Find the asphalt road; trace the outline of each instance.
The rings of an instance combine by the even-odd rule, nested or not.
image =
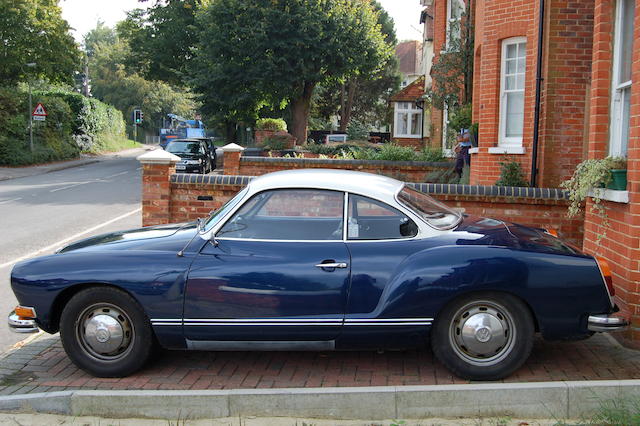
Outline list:
[[[128,151],[114,156],[104,157],[97,163],[50,173],[0,182],[0,353],[4,351],[17,342],[29,336],[12,333],[8,328],[5,317],[17,303],[10,287],[9,276],[13,264],[22,259],[51,253],[68,242],[98,234],[141,226],[140,198],[141,194],[141,166],[134,158],[145,151],[141,149]]]

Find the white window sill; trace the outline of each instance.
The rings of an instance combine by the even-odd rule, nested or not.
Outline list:
[[[512,146],[504,146],[500,147],[489,147],[488,152],[490,154],[509,154],[520,155],[525,154],[525,150],[524,147]]]
[[[469,154],[477,154],[479,152],[479,148],[477,147],[473,147],[469,149]]]
[[[392,137],[396,138],[411,139],[420,139],[421,137],[421,135],[417,134],[419,135],[395,135]]]
[[[588,191],[588,195],[592,197],[596,197],[600,199],[618,203],[629,203],[629,191],[614,190],[603,188],[594,188]]]

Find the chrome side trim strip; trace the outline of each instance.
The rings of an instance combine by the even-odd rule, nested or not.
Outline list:
[[[306,319],[298,318],[277,318],[271,319],[267,318],[217,319],[196,319],[188,318],[183,320],[179,319],[151,319],[152,325],[157,326],[250,326],[335,326],[402,326],[431,325],[434,318],[381,318],[383,319],[369,318],[326,319],[320,318],[310,318]]]

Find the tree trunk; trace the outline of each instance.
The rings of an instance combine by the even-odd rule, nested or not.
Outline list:
[[[305,82],[300,95],[292,100],[291,104],[292,114],[292,128],[290,133],[297,139],[297,144],[305,144],[307,140],[307,130],[311,99],[315,85],[314,83]]]
[[[348,81],[348,91],[345,98],[345,91],[343,85],[342,98],[343,98],[342,105],[340,113],[340,124],[339,131],[343,133],[346,132],[352,116],[353,107],[357,86],[357,81],[355,78]]]

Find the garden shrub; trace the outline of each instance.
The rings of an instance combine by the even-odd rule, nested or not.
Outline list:
[[[289,145],[289,137],[285,135],[274,135],[264,139],[263,144],[263,148],[266,150],[270,150],[279,151],[287,149]]]
[[[523,187],[528,187],[529,185],[524,176],[524,174],[520,164],[511,158],[507,157],[505,160],[500,162],[500,178],[496,181],[495,185],[498,186]]]
[[[256,125],[256,129],[259,130],[284,131],[287,131],[287,127],[286,122],[282,119],[267,118],[257,119]]]
[[[30,151],[28,124],[28,94],[16,88],[0,88],[0,164],[17,166],[76,158],[80,152],[96,152],[120,149],[127,140],[125,136],[125,124],[121,113],[111,106],[93,99],[87,98],[80,94],[59,89],[33,92],[33,107],[40,101],[44,104],[48,114],[45,122],[33,122],[34,152]]]
[[[347,140],[368,140],[369,134],[369,126],[356,120],[351,120],[347,128]]]

